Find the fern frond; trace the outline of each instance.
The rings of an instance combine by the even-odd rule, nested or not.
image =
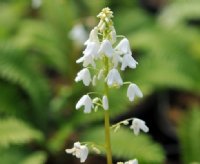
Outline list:
[[[164,9],[159,16],[159,21],[163,26],[164,27],[170,27],[170,28],[184,24],[186,24],[188,20],[192,19],[193,20],[198,20],[200,17],[200,1],[198,0],[191,0],[189,1],[177,1],[172,3],[168,6],[164,8]]]
[[[158,144],[154,142],[149,137],[145,135],[135,136],[131,130],[123,129],[123,128],[116,132],[117,133],[112,132],[111,136],[112,148],[113,156],[120,159],[131,160],[129,159],[137,158],[140,162],[141,164],[150,163],[159,164],[164,162],[165,158],[164,153],[162,149]],[[95,143],[100,144],[104,143],[104,129],[102,128],[95,128],[90,130],[89,130],[84,133],[81,138],[81,141],[91,141]]]
[[[24,159],[21,163],[22,164],[44,164],[47,159],[47,154],[45,152],[41,151],[36,151],[38,152],[33,153]]]
[[[34,106],[41,109],[45,106],[49,97],[49,90],[47,81],[42,77],[41,73],[37,72],[31,64],[29,59],[27,55],[25,56],[22,51],[21,53],[20,51],[9,46],[5,47],[1,44],[0,63],[0,76],[1,78],[11,82],[12,83],[18,84],[29,94]]]
[[[13,144],[22,144],[27,143],[33,140],[42,140],[43,138],[43,134],[39,131],[29,126],[29,125],[22,121],[15,118],[8,118],[6,119],[0,119],[0,132],[1,130],[0,137],[0,147],[7,147]]]

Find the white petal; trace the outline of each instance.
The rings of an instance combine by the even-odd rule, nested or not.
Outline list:
[[[112,49],[112,45],[110,41],[106,39],[107,40],[105,40],[102,42],[98,52],[98,54],[104,54],[108,57],[112,57],[112,56],[114,52],[113,47]]]
[[[127,162],[124,163],[126,164],[138,164],[138,160],[136,159],[132,160],[131,160]]]
[[[76,109],[82,108],[80,107],[83,106],[85,102],[85,100],[87,97],[87,95],[85,95],[81,97],[79,101],[78,101],[76,105]]]
[[[69,154],[73,154],[71,153],[75,152],[75,148],[71,148],[73,149],[66,149],[65,152]]]
[[[98,29],[96,27],[92,30],[91,31],[89,37],[89,38],[84,44],[86,45],[90,43],[91,42],[95,42],[99,43],[98,34]]]
[[[102,99],[102,102],[104,110],[108,110],[109,106],[108,103],[108,99],[106,95],[104,95]]]
[[[89,152],[87,147],[85,146],[81,146],[80,151],[80,161],[81,163],[85,162],[86,158],[87,160],[88,152]]]
[[[136,68],[136,64],[138,64],[131,55],[132,54],[126,54],[123,56],[121,70],[125,70],[126,67],[135,68]]]
[[[115,49],[119,51],[123,54],[126,54],[131,52],[130,46],[129,42],[127,38],[123,38],[125,39],[122,39],[116,47]]]
[[[140,130],[140,129],[144,131],[144,132],[148,132],[149,130],[149,128],[148,128],[143,120],[136,118],[134,118],[132,122],[132,124],[130,128],[134,130],[134,134],[137,135],[139,134]]]
[[[85,102],[84,106],[85,104],[84,113],[90,113],[92,108],[93,108],[93,105],[92,100],[87,94],[86,97]]]

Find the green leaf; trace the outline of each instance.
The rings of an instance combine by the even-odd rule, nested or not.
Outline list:
[[[113,156],[117,158],[128,160],[135,158],[137,158],[141,164],[143,163],[145,164],[150,163],[159,164],[164,162],[165,158],[164,152],[159,144],[155,143],[149,136],[145,135],[143,135],[135,136],[131,130],[127,129],[120,128],[120,129],[117,133],[112,132],[111,135],[112,148]],[[96,128],[85,131],[83,135],[81,137],[81,141],[88,141],[103,145],[104,141],[104,129],[100,127],[96,127]]]
[[[34,153],[33,153],[24,159],[21,163],[22,164],[44,164],[47,158],[47,154],[45,152],[39,151]]]
[[[29,126],[29,125],[22,121],[15,118],[8,118],[6,119],[0,119],[0,147],[7,147],[13,144],[23,144],[28,143],[34,140],[36,140],[41,141],[43,138],[43,134],[39,131]]]

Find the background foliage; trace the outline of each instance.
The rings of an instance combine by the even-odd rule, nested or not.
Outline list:
[[[149,0],[143,1],[116,0],[111,1],[65,0],[42,0],[41,6],[37,8],[32,5],[33,1],[21,0],[17,1],[11,0],[1,0],[0,5],[0,122],[0,163],[10,164],[17,163],[29,164],[58,163],[62,164],[68,162],[74,163],[78,161],[65,154],[64,149],[72,146],[73,142],[80,139],[85,140],[103,141],[102,119],[103,113],[99,111],[88,116],[79,111],[74,110],[75,103],[86,90],[81,84],[74,84],[74,78],[80,67],[74,63],[82,54],[83,47],[69,37],[70,30],[78,23],[83,24],[87,33],[97,22],[96,16],[103,7],[108,6],[114,11],[114,21],[117,33],[127,36],[130,40],[134,56],[139,63],[137,70],[125,72],[124,78],[134,82],[140,86],[146,98],[157,92],[176,90],[190,95],[190,100],[187,104],[187,109],[192,109],[195,103],[195,109],[188,114],[184,112],[177,118],[180,123],[174,124],[180,139],[182,162],[187,164],[193,162],[200,162],[199,156],[200,148],[198,139],[200,135],[199,130],[200,124],[199,120],[200,70],[200,33],[199,29],[200,11],[200,0],[153,1]],[[134,137],[130,130],[123,129],[117,133],[113,133],[113,152],[115,159],[125,160],[137,157],[141,163],[163,163],[168,159],[161,145],[150,136]],[[126,87],[118,91],[112,91],[111,110],[111,117],[113,122],[139,105],[145,104],[145,98],[133,104],[129,103],[126,97]],[[89,90],[100,89],[101,86]],[[90,158],[87,163],[92,163]]]

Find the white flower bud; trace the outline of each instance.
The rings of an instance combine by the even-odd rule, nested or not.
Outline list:
[[[109,108],[108,99],[106,95],[104,95],[102,99],[102,103],[104,110],[108,110]]]

